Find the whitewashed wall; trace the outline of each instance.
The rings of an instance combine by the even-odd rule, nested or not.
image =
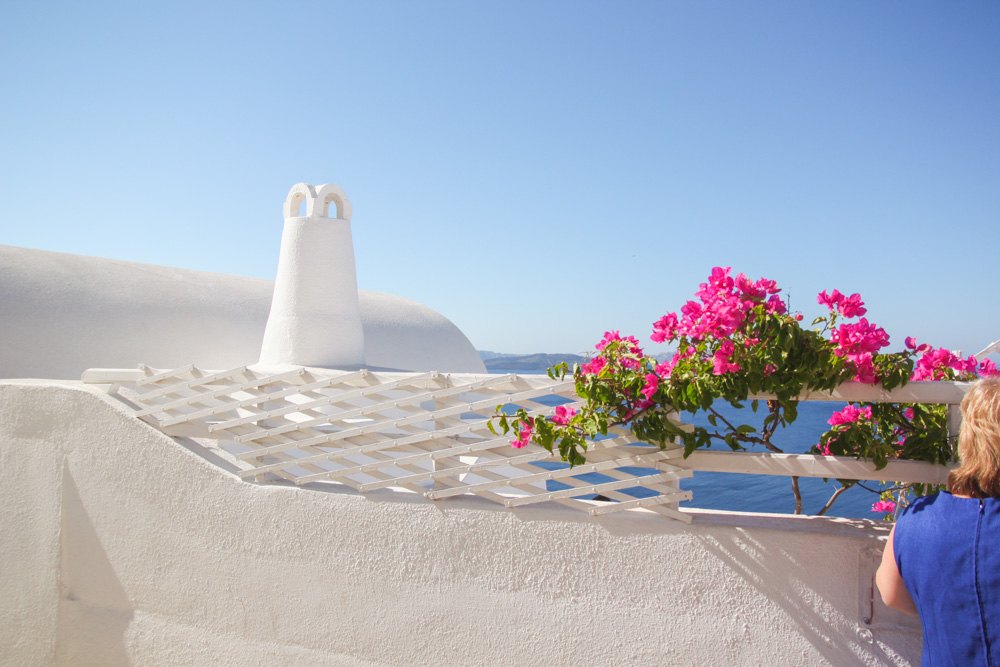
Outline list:
[[[476,500],[429,502],[414,495],[376,492],[366,496],[245,483],[132,417],[98,391],[63,382],[0,382],[0,624],[5,665],[264,664],[311,665],[706,665],[917,664],[921,640],[915,631],[877,629],[891,618],[879,616],[870,642],[860,627],[869,564],[885,532],[869,522],[699,513],[691,527],[648,514],[592,519],[558,508],[510,511]]]

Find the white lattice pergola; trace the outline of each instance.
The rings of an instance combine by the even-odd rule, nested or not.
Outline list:
[[[542,376],[375,372],[364,370],[350,372],[300,368],[266,375],[244,367],[222,372],[207,372],[192,366],[164,371],[142,367],[133,371],[93,369],[84,373],[84,382],[111,384],[111,392],[135,407],[137,416],[170,436],[215,442],[245,480],[263,482],[280,478],[296,483],[345,484],[361,492],[390,487],[420,493],[432,500],[472,493],[510,508],[550,500],[596,515],[642,507],[678,521],[690,522],[691,517],[678,509],[678,502],[691,499],[691,492],[681,490],[678,481],[694,473],[675,464],[683,454],[680,448],[663,449],[638,443],[626,429],[613,429],[608,438],[591,445],[586,464],[570,468],[536,444],[517,450],[508,443],[512,436],[499,437],[490,431],[487,423],[499,404],[524,407],[532,417],[550,416],[558,405],[574,405],[577,400],[572,380],[558,381]]]

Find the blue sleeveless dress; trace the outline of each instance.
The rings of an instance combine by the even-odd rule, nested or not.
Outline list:
[[[896,563],[905,585],[916,604],[923,629],[923,666],[982,666],[1000,667],[1000,498],[974,499],[958,498],[946,492],[916,499],[897,519],[893,544]]]

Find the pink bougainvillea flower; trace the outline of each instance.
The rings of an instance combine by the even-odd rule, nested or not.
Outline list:
[[[979,375],[982,377],[991,377],[1000,375],[1000,371],[992,360],[988,359],[984,359],[979,365]]]
[[[856,354],[873,353],[889,344],[889,337],[885,330],[868,321],[862,317],[857,323],[849,324],[843,324],[831,332],[831,341],[838,344],[835,354],[842,357]]]
[[[917,345],[917,339],[914,337],[907,337],[904,341],[905,346],[910,349],[922,354],[928,352],[933,348],[930,345],[926,344]]]
[[[529,418],[526,423],[522,423],[520,429],[519,436],[516,440],[511,440],[510,443],[513,448],[523,448],[530,442],[533,430],[534,422],[534,418]]]
[[[672,340],[676,335],[678,324],[678,318],[676,313],[668,313],[653,324],[654,331],[650,339],[656,342],[661,343],[667,340]]]
[[[762,278],[757,281],[756,286],[759,289],[764,291],[768,294],[776,294],[782,290],[777,287],[776,281]]]
[[[654,370],[656,374],[662,377],[668,377],[672,374],[673,369],[677,362],[678,358],[678,354],[675,353],[674,357],[671,359],[660,363],[655,366]]]
[[[622,367],[631,370],[635,371],[640,370],[642,364],[639,360],[634,358],[628,357],[624,357],[619,360]]]
[[[795,320],[797,321],[801,321],[803,320],[803,316],[801,313],[797,313],[794,317]]]
[[[873,362],[871,353],[862,353],[864,354],[847,355],[847,358],[851,363],[855,371],[855,380],[864,383],[875,384],[878,380]]]
[[[896,507],[896,503],[892,501],[885,500],[881,500],[873,504],[872,508],[872,512],[883,513],[889,513],[894,512]]]
[[[908,420],[909,418],[911,421],[914,417],[914,412],[912,408],[905,408],[904,413]]]
[[[832,312],[843,299],[843,295],[838,290],[834,289],[832,294],[827,294],[826,290],[822,290],[817,297],[817,303],[821,305],[826,305]]]
[[[735,344],[730,340],[724,340],[720,346],[716,351],[713,358],[713,374],[720,375],[741,370],[741,368],[738,364],[728,361],[735,350]]]
[[[669,377],[677,363],[684,359],[691,357],[696,351],[695,346],[690,346],[685,350],[676,352],[671,359],[656,365],[653,371],[661,377]]]
[[[605,366],[606,364],[606,359],[602,356],[598,356],[581,366],[581,372],[585,375],[598,375]]]
[[[818,443],[817,448],[820,454],[827,456],[831,455],[829,444],[825,445],[819,444]]]
[[[951,352],[943,348],[936,350],[932,350],[925,353],[918,360],[910,380],[919,381],[944,379],[945,375],[944,369],[949,368],[954,356]]]
[[[867,407],[862,410],[853,405],[848,405],[842,410],[833,414],[827,422],[832,426],[853,423],[862,418],[871,419],[871,408]]]
[[[755,283],[747,278],[742,272],[735,277],[735,284],[738,290],[744,295],[755,299],[759,299],[765,297],[766,291],[757,283]]]
[[[766,301],[766,309],[768,313],[777,314],[783,314],[787,311],[787,307],[783,300],[775,294]]]
[[[867,311],[858,293],[854,293],[848,297],[843,297],[837,305],[838,310],[844,317],[849,318],[865,315]]]
[[[963,360],[959,359],[953,367],[960,372],[965,373],[976,373],[978,362],[974,355],[970,355],[967,359]]]
[[[644,397],[646,401],[651,401],[658,388],[659,382],[659,376],[653,373],[650,373],[645,376],[645,384],[641,391],[641,393]]]
[[[615,331],[611,331],[605,332],[603,339],[594,347],[599,351],[603,351],[611,341],[622,340],[618,330]]]
[[[709,277],[710,284],[720,289],[731,289],[734,285],[734,280],[729,275],[732,267],[713,267],[710,278]]]
[[[703,311],[703,306],[697,302],[688,300],[681,309],[681,312],[685,317],[693,319],[700,317]]]
[[[763,371],[765,376],[768,376],[772,374],[777,371],[777,367],[773,364],[769,363],[765,365],[765,367]]]
[[[558,406],[555,410],[555,415],[549,418],[554,423],[564,425],[568,424],[571,418],[577,414],[577,410],[564,406]]]
[[[931,349],[924,353],[918,361],[911,379],[916,381],[937,380],[947,379],[946,369],[953,369],[962,373],[975,373],[978,365],[975,357],[971,356],[967,359],[963,359],[945,348],[940,348],[936,350]]]

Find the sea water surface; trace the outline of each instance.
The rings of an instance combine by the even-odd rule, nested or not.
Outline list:
[[[681,507],[689,507],[721,510],[793,514],[795,506],[791,478],[784,476],[704,472],[696,471],[691,479],[681,480],[681,489],[693,491],[693,500],[681,503]],[[787,453],[806,453],[829,428],[828,421],[831,415],[847,406],[842,402],[800,402],[796,421],[784,428],[779,428],[771,441]],[[877,519],[883,515],[870,511],[879,497],[856,484],[839,497],[826,516]],[[799,481],[804,514],[816,514],[839,486],[837,481],[801,477]],[[762,401],[756,415],[750,408],[750,402],[741,410],[733,407],[724,401],[717,401],[713,406],[733,424],[748,424],[760,430],[767,411]],[[682,413],[682,421],[710,428],[704,414]],[[598,473],[583,473],[579,478],[596,484],[613,480]],[[656,494],[640,487],[622,490],[622,492],[637,497],[644,497]],[[634,474],[655,474],[658,470],[646,468],[624,468]],[[540,468],[553,469],[567,467],[560,463],[537,464]],[[558,490],[569,487],[558,482],[548,482],[549,490]],[[728,446],[721,442],[711,445],[713,450],[730,451]],[[562,404],[566,400],[552,396],[552,405]],[[861,482],[870,488],[879,488],[878,482]],[[766,451],[762,448],[748,447],[749,451]]]
[[[791,478],[782,476],[695,472],[693,479],[680,481],[682,488],[693,491],[693,500],[680,505],[700,508],[779,513],[794,513],[794,503]],[[843,409],[846,402],[800,402],[796,421],[787,427],[778,429],[771,441],[787,453],[806,453],[829,428],[828,420],[833,413]],[[827,515],[840,517],[877,519],[883,515],[871,512],[872,504],[878,500],[878,495],[856,485],[839,497]],[[835,480],[799,477],[804,514],[814,514],[822,509],[840,483]],[[746,423],[760,430],[767,407],[762,404],[756,415],[747,406],[741,411],[726,403],[717,402],[714,407],[733,424]],[[681,419],[701,426],[710,427],[704,414],[693,416],[686,412]],[[724,443],[713,444],[712,449],[730,450]],[[870,488],[879,488],[878,482],[861,482]],[[751,446],[750,451],[759,449]]]

